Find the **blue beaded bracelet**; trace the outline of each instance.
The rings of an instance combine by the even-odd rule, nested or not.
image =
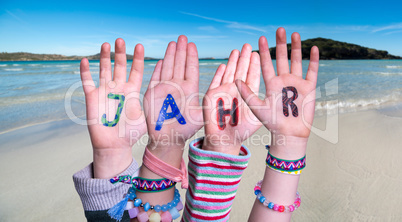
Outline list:
[[[176,219],[181,216],[178,211],[183,210],[183,204],[181,203],[179,191],[175,189],[174,199],[170,202],[161,206],[162,205],[151,205],[149,202],[143,203],[141,199],[137,197],[135,188],[131,187],[128,192],[125,196],[123,200],[110,209],[108,211],[109,216],[114,219],[120,221],[123,215],[124,209],[128,210],[130,218],[136,218],[140,221],[148,221],[148,216],[146,212],[150,210],[154,210],[157,215],[160,211],[163,217],[171,218],[168,220]],[[139,212],[139,207],[143,208],[145,212]],[[130,199],[132,201],[131,208],[129,203],[128,205]]]
[[[155,212],[159,212],[161,211],[165,212],[177,206],[177,205],[180,201],[180,195],[178,190],[176,188],[175,190],[174,199],[170,202],[161,206],[159,205],[154,205],[156,206],[151,205],[147,202],[144,204],[141,199],[136,198],[136,191],[134,188],[130,188],[128,194],[128,198],[134,202],[134,206],[137,207],[143,207],[144,211],[153,210],[157,211]]]

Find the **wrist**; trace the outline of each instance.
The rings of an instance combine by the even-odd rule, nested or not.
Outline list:
[[[185,145],[185,141],[183,142],[169,143],[161,141],[150,141],[147,146],[146,149],[147,149],[160,160],[170,165],[179,169],[182,159],[182,157]]]
[[[272,134],[272,137],[277,139],[272,141],[269,151],[273,156],[283,159],[290,160],[294,160],[299,159],[305,156],[306,155],[306,151],[308,139],[309,138],[291,136],[277,135]]]
[[[241,145],[241,143],[234,140],[234,141],[225,140],[221,138],[215,139],[213,139],[213,136],[207,135],[206,135],[203,141],[202,148],[202,150],[211,151],[228,154],[238,156],[240,151]]]
[[[94,178],[103,179],[108,179],[113,177],[119,174],[129,167],[133,160],[132,156],[131,149],[123,149],[110,148],[106,149],[93,149],[93,172]]]

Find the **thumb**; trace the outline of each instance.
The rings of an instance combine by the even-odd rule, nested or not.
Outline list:
[[[255,116],[262,122],[264,122],[264,109],[265,111],[269,110],[269,104],[265,104],[267,103],[265,101],[260,99],[250,88],[246,83],[239,79],[238,78],[235,82],[235,83],[240,94],[243,100],[248,106]]]

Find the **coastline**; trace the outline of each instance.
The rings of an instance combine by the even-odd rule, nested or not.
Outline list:
[[[302,207],[293,213],[292,221],[314,221],[367,220],[381,221],[402,219],[399,213],[399,201],[402,197],[399,191],[402,177],[398,172],[400,164],[399,158],[402,154],[402,150],[398,149],[402,132],[402,111],[399,106],[389,107],[393,114],[385,113],[387,109],[362,111],[353,113],[339,114],[339,139],[337,144],[332,144],[312,133],[309,140],[307,153],[308,163],[301,177],[299,188],[302,198]],[[0,195],[0,221],[53,221],[55,217],[60,221],[85,221],[83,209],[73,184],[72,175],[92,161],[92,152],[90,140],[86,126],[77,125],[70,120],[62,120],[23,128],[0,135],[0,160],[1,176],[4,182],[0,186],[3,191]],[[248,145],[252,153],[248,168],[244,173],[232,210],[231,217],[233,221],[246,221],[255,197],[252,193],[255,183],[262,178],[265,167],[264,163],[266,151],[262,144]],[[134,158],[140,163],[145,146],[136,144],[133,149]],[[326,118],[321,116],[315,118],[314,127],[325,128]],[[269,132],[262,127],[256,134],[265,135]],[[187,147],[183,158],[187,161]],[[195,137],[203,136],[202,130]]]

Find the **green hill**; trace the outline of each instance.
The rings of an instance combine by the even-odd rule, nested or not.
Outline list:
[[[309,59],[311,47],[315,45],[319,48],[320,52],[320,59],[324,60],[351,59],[402,59],[402,57],[391,55],[387,51],[383,50],[378,50],[360,46],[359,45],[342,42],[324,38],[315,38],[302,41],[302,59]],[[272,59],[276,59],[276,47],[271,47],[270,51]],[[291,44],[288,44],[288,55],[290,60],[291,52]]]

